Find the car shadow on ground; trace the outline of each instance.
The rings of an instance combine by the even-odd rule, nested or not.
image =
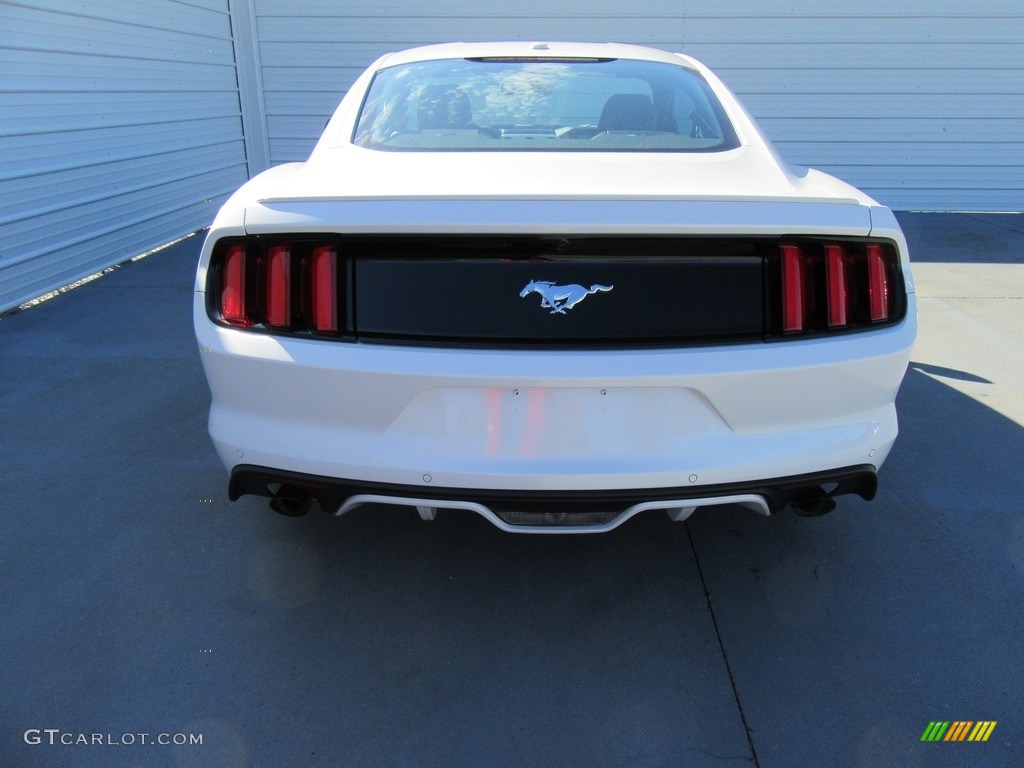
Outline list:
[[[1020,514],[1022,482],[1018,458],[1024,454],[1023,427],[944,383],[944,379],[984,382],[975,374],[913,363],[897,399],[902,432],[880,475],[879,496],[871,503],[844,497],[835,513],[806,521],[787,514],[762,522],[738,515],[695,518],[691,526],[717,619],[761,765],[818,764],[929,766],[962,764],[963,756],[929,749],[919,739],[930,720],[998,720],[1003,732],[986,745],[985,765],[1012,766],[1021,762],[1019,732],[1024,716],[1018,692],[1024,684],[1019,659],[1024,640],[1024,520]]]

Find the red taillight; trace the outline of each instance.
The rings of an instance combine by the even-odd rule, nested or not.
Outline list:
[[[291,316],[291,260],[289,247],[284,245],[270,246],[261,265],[263,270],[264,312],[266,324],[271,327],[284,328],[289,327]]]
[[[889,283],[887,270],[882,247],[876,244],[868,244],[867,249],[868,291],[871,322],[886,321],[889,317]]]
[[[799,247],[792,245],[782,245],[781,250],[782,302],[783,317],[782,322],[782,328],[784,332],[794,332],[803,331],[806,325],[807,305],[805,287],[804,257]]]
[[[312,323],[315,330],[322,332],[336,332],[338,328],[337,283],[337,249],[331,246],[319,246],[314,249],[312,254],[311,283]]]
[[[847,261],[842,247],[838,245],[825,245],[828,326],[832,328],[846,325],[848,321]]]
[[[345,264],[336,242],[312,241],[307,238],[287,239],[276,237],[266,246],[261,238],[229,240],[216,248],[211,262],[210,311],[212,319],[236,327],[292,334],[317,334],[340,336],[345,325]]]
[[[246,306],[246,253],[244,245],[232,245],[226,249],[223,264],[221,269],[220,288],[220,313],[224,321],[229,324],[244,327],[251,325]]]
[[[891,243],[856,239],[819,239],[807,237],[789,239],[768,262],[771,312],[769,335],[782,336],[855,331],[901,319],[906,312],[901,293],[901,264],[898,250]]]

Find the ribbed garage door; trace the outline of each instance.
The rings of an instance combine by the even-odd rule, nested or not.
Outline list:
[[[228,0],[141,3],[130,0],[93,0],[82,4],[57,0],[30,0],[0,6],[0,275],[0,311],[209,224],[219,203],[247,178]]]

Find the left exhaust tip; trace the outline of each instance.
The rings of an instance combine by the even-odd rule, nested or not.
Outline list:
[[[290,517],[302,516],[309,512],[312,502],[311,497],[304,491],[293,486],[282,485],[273,496],[269,502],[271,509],[280,514]]]

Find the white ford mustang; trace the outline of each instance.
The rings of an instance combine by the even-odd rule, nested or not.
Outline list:
[[[383,56],[348,91],[307,162],[276,166],[248,182],[220,209],[203,248],[195,286],[194,323],[212,396],[208,429],[230,475],[229,496],[264,495],[278,512],[302,515],[313,502],[338,515],[369,502],[405,505],[431,520],[439,509],[473,511],[508,532],[601,532],[639,513],[658,509],[681,521],[699,507],[738,503],[766,515],[790,506],[803,516],[828,512],[838,494],[876,495],[876,474],[898,434],[894,404],[916,332],[914,296],[905,240],[891,211],[834,177],[784,164],[736,99],[707,68],[687,56],[622,45],[491,43],[432,46]]]

